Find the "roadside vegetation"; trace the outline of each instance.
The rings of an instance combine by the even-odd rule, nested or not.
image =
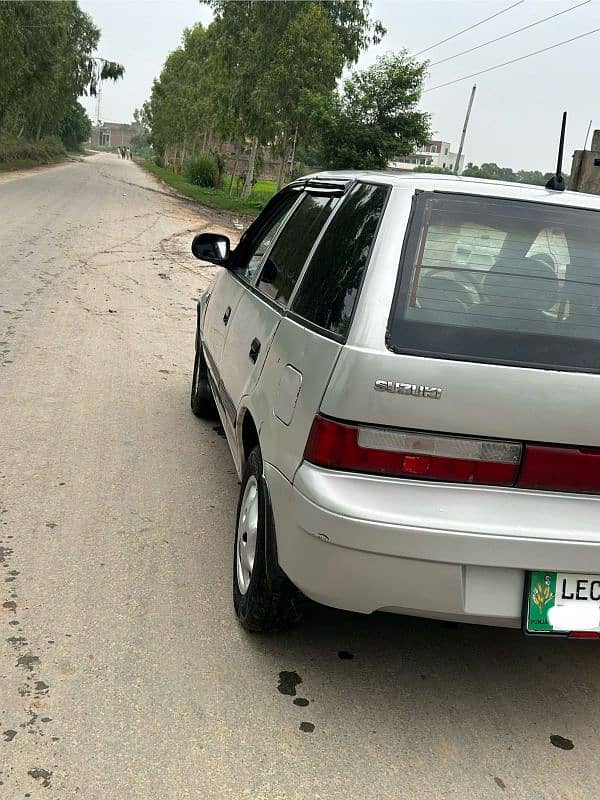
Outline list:
[[[230,195],[227,188],[233,176],[224,176],[223,187],[201,186],[190,182],[185,175],[174,172],[170,169],[158,166],[153,159],[140,159],[138,163],[180,193],[198,202],[208,206],[247,215],[256,216],[262,209],[276,190],[276,182],[267,180],[259,180],[254,183],[250,196],[246,198],[235,195]]]
[[[9,134],[0,135],[0,170],[4,171],[10,169],[22,168],[44,163],[50,163],[62,159],[66,154],[65,146],[58,136],[46,136],[36,142],[24,140]]]
[[[409,153],[429,137],[429,115],[418,110],[426,64],[414,60],[406,51],[380,58],[371,68],[353,72],[341,83],[343,71],[353,66],[364,49],[382,39],[386,29],[371,16],[372,0],[313,0],[303,2],[200,0],[213,9],[214,19],[206,28],[200,24],[184,31],[181,46],[170,54],[148,100],[136,114],[143,127],[147,161],[150,152],[162,178],[191,196],[221,208],[261,208],[269,195],[255,179],[268,177],[275,188],[314,168],[383,168],[392,157]]]
[[[100,80],[116,80],[124,74],[124,66],[93,56],[100,38],[100,31],[74,0],[24,2],[6,0],[0,3],[0,168],[6,169],[57,160],[68,151],[76,151],[89,138],[91,123],[77,98],[83,95],[95,95]]]
[[[513,171],[513,169],[508,167],[500,167],[495,162],[488,163],[484,163],[479,166],[469,162],[461,174],[466,177],[471,177],[512,182],[534,185],[545,185],[553,175],[553,172],[543,173],[538,170],[523,170]],[[433,166],[421,166],[415,167],[414,172],[426,172],[440,174],[453,174],[452,170],[442,168]],[[565,182],[568,182],[569,176],[564,174]]]

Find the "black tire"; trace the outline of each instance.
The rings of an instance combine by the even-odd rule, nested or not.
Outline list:
[[[217,412],[209,380],[208,373],[208,369],[202,349],[202,345],[199,330],[199,321],[198,319],[196,338],[196,347],[194,364],[192,377],[191,396],[191,411],[198,417],[208,419],[215,419]]]
[[[248,458],[242,480],[236,518],[233,566],[233,601],[236,614],[242,626],[249,632],[272,632],[284,630],[301,620],[300,593],[277,564],[275,537],[275,525],[269,495],[263,475],[260,447],[256,446]],[[244,525],[240,525],[240,516],[247,487],[250,481],[254,482],[258,491],[258,520],[254,563],[246,591],[242,592],[238,575],[238,538]]]

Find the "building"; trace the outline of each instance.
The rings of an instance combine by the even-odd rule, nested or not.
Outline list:
[[[98,126],[93,126],[91,134],[91,144],[114,147],[125,146],[129,145],[131,140],[140,130],[140,126],[135,123],[131,124],[106,122]]]
[[[595,130],[593,134],[592,142],[590,150],[576,150],[573,155],[572,164],[568,186],[570,190],[596,194],[600,194],[600,130]]]
[[[439,140],[429,140],[421,147],[417,149],[411,154],[407,156],[402,156],[389,164],[390,169],[407,170],[414,170],[415,166],[427,166],[442,169],[454,170],[457,154],[451,151],[451,143]],[[464,156],[461,156],[458,173],[461,173],[464,165]]]

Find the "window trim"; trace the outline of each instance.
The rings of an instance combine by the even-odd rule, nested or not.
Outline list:
[[[448,197],[453,197],[533,204],[537,206],[545,206],[554,211],[565,209],[572,211],[589,211],[600,213],[600,209],[562,204],[546,203],[526,198],[516,198],[492,195],[481,195],[465,192],[451,192],[437,189],[432,191],[416,190],[413,196],[398,266],[398,271],[385,333],[385,344],[387,349],[395,354],[409,355],[467,363],[475,363],[562,372],[590,374],[600,374],[600,365],[596,367],[578,365],[574,366],[555,363],[551,365],[540,361],[450,353],[441,348],[436,350],[417,347],[405,346],[391,342],[393,320],[406,283],[410,280],[411,271],[423,236],[424,228],[422,223],[417,230],[414,226],[419,203],[427,202],[425,195],[442,195]],[[564,340],[568,340],[580,346],[584,340],[570,337],[556,337]],[[549,338],[539,334],[526,334],[539,341]],[[431,326],[431,323],[412,322],[416,325]],[[513,332],[502,331],[508,339]],[[490,334],[500,332],[495,329],[489,329]],[[519,331],[518,336],[523,337],[523,333]],[[435,327],[453,327],[440,325]]]
[[[347,188],[344,196],[339,205],[330,216],[319,237],[311,251],[297,282],[289,301],[285,315],[316,333],[342,344],[346,343],[349,337],[360,300],[365,279],[370,267],[372,256],[387,209],[393,189],[393,185],[389,183],[356,179]],[[366,260],[365,267],[357,292],[346,335],[339,334],[323,327],[292,310],[293,301],[302,284],[315,251],[329,226],[345,204],[352,189],[359,184],[370,186],[381,187],[386,190],[386,194],[380,215]]]
[[[244,286],[254,286],[261,272],[267,257],[289,219],[302,200],[305,195],[304,185],[295,185],[297,186],[286,187],[279,193],[272,198],[273,200],[287,191],[298,194],[296,200],[290,207],[280,222],[279,229],[273,241],[263,255],[253,281],[248,280],[241,275],[242,267],[237,266],[230,269],[231,274],[239,280]],[[255,224],[259,222],[265,207],[261,213],[246,230],[243,235],[249,234]],[[242,238],[236,248],[236,251],[242,240]],[[235,251],[233,257],[235,260]]]
[[[258,288],[258,281],[264,265],[272,250],[276,245],[291,217],[303,201],[306,196],[324,196],[330,198],[339,196],[344,197],[336,193],[320,194],[304,190],[297,203],[293,205],[280,228],[277,235],[264,255],[257,273],[253,287],[257,295],[264,299],[271,305],[283,314],[290,306],[315,248],[329,225],[331,220],[337,212],[337,208],[335,208],[331,211],[314,242],[300,271],[294,287],[286,304],[282,304],[267,295]],[[343,200],[336,206],[341,207]]]

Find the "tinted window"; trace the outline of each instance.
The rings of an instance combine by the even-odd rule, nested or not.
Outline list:
[[[276,242],[263,268],[258,285],[259,290],[280,304],[286,305],[304,264],[313,245],[338,198],[323,196],[306,195],[287,223]]]
[[[404,264],[389,324],[389,342],[395,350],[502,363],[513,363],[542,367],[600,371],[600,212],[548,204],[424,192],[416,197],[413,220],[406,244]]]
[[[324,234],[311,260],[293,304],[293,311],[321,327],[343,336],[347,333],[358,293],[367,264],[377,228],[388,192],[387,187],[359,184],[351,191]]]
[[[236,262],[238,269],[238,274],[246,280],[253,282],[263,257],[276,235],[285,217],[299,197],[299,192],[287,190],[276,196],[269,204],[255,222],[244,235],[236,252]]]

